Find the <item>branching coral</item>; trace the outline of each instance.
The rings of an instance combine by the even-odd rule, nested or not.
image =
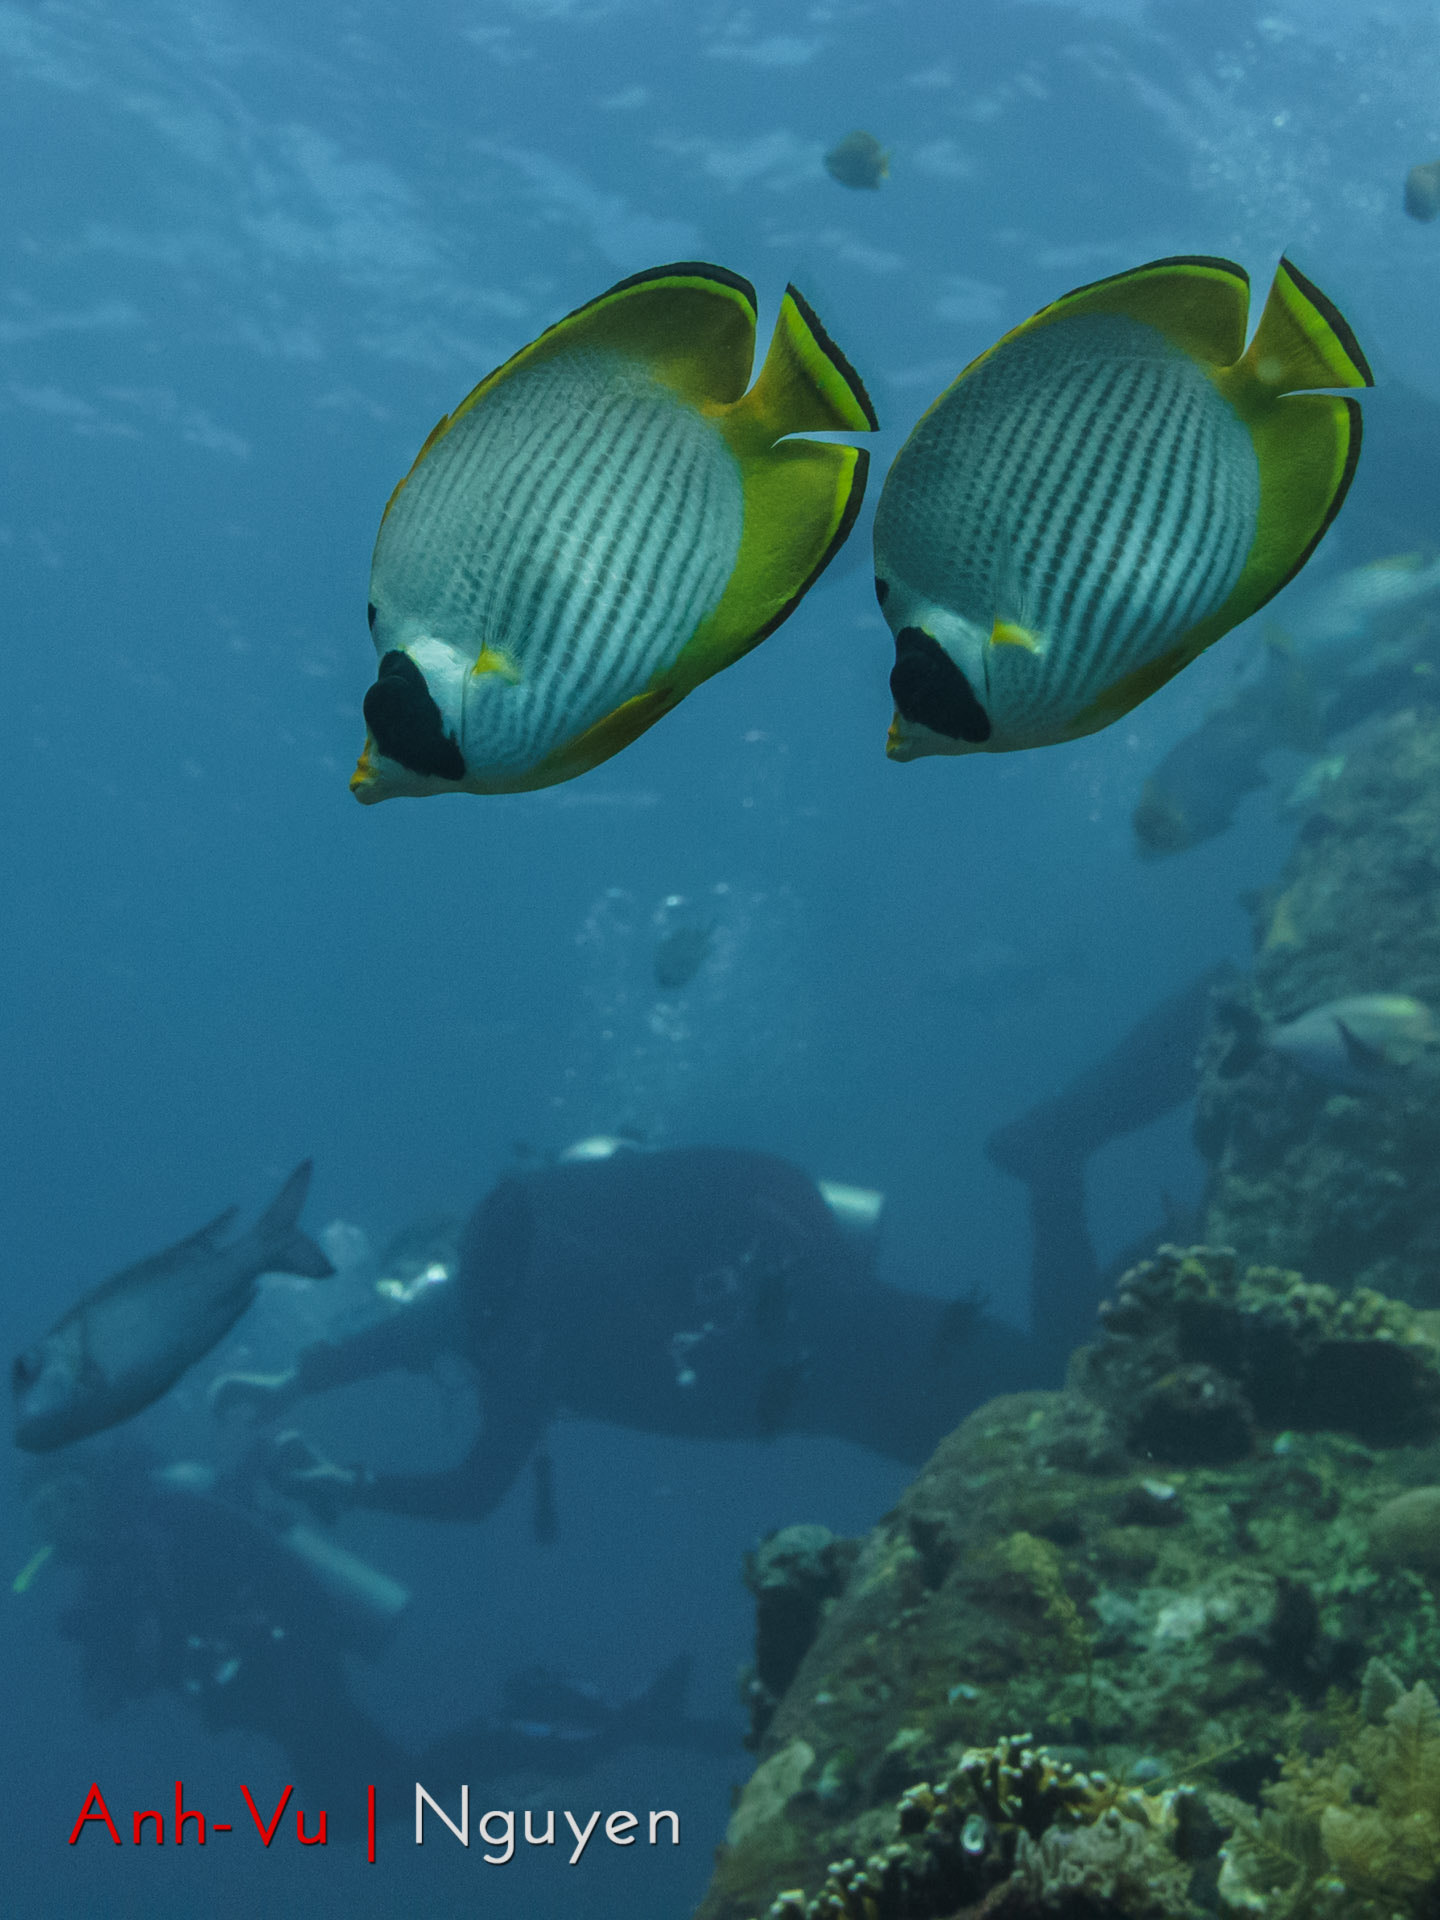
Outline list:
[[[1143,1920],[1177,1920],[1193,1911],[1186,1901],[1190,1869],[1175,1848],[1191,1789],[1153,1795],[1119,1787],[1102,1774],[1079,1772],[1018,1735],[966,1753],[952,1779],[910,1787],[897,1805],[900,1839],[860,1861],[850,1858],[832,1863],[821,1891],[808,1900],[800,1889],[784,1892],[771,1906],[767,1920],[937,1920],[983,1898],[995,1920],[1031,1914],[1075,1913],[1080,1906]]]

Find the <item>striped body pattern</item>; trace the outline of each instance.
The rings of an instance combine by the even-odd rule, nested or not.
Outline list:
[[[655,672],[673,662],[724,592],[739,554],[744,507],[740,466],[718,429],[641,364],[618,354],[581,348],[520,369],[453,423],[397,495],[381,529],[369,588],[376,647],[404,651],[418,666],[467,768],[521,776],[558,746],[643,690]]]
[[[1260,505],[1260,466],[1248,427],[1202,366],[1152,326],[1119,314],[1076,314],[1009,338],[947,391],[918,425],[888,475],[875,524],[877,591],[902,646],[908,632],[942,649],[963,675],[972,699],[941,732],[897,718],[892,758],[919,752],[992,751],[1069,739],[1077,716],[1126,675],[1165,654],[1180,636],[1218,609],[1236,585],[1255,539]]]

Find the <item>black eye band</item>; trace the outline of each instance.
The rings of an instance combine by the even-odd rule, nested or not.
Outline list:
[[[962,671],[929,632],[917,627],[904,627],[896,637],[896,663],[890,677],[890,690],[901,717],[946,737],[980,745],[991,737],[992,724]]]
[[[381,657],[377,681],[367,692],[362,705],[366,724],[381,754],[412,772],[457,781],[463,780],[467,768],[457,743],[444,732],[441,713],[420,670],[407,654],[394,649]]]

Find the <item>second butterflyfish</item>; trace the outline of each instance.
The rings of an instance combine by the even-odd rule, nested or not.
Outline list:
[[[681,262],[628,278],[549,329],[489,376],[433,431],[385,509],[373,557],[368,614],[380,668],[363,704],[368,736],[350,787],[361,802],[455,791],[488,793],[537,789],[579,775],[626,747],[701,682],[747,653],[787,617],[846,539],[862,501],[868,456],[858,447],[792,437],[812,430],[874,430],[877,419],[861,381],[796,289],[788,288],[760,375],[751,387],[757,319],[754,288],[715,265]]]
[[[1072,292],[1033,315],[969,365],[923,416],[891,466],[875,516],[876,593],[896,640],[890,758],[1006,751],[1063,742],[1095,732],[1129,712],[1225,633],[1257,611],[1303,566],[1340,508],[1358,462],[1362,425],[1358,402],[1317,390],[1373,385],[1366,358],[1341,314],[1288,260],[1280,262],[1254,337],[1246,347],[1249,283],[1243,268],[1220,258],[1165,258]]]

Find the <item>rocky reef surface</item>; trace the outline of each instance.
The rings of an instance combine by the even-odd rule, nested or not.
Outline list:
[[[1002,1398],[977,1411],[942,1445],[893,1512],[862,1543],[836,1542],[819,1527],[787,1528],[750,1559],[758,1619],[757,1666],[748,1676],[759,1764],[739,1798],[698,1920],[952,1920],[952,1916],[1275,1916],[1362,1920],[1440,1915],[1440,1584],[1440,1317],[1362,1289],[1346,1296],[1280,1268],[1244,1268],[1229,1250],[1167,1248],[1126,1275],[1102,1313],[1101,1338],[1076,1356],[1066,1390]]]
[[[1223,1007],[1203,1056],[1195,1139],[1213,1169],[1204,1238],[1237,1248],[1245,1259],[1298,1268],[1311,1279],[1343,1287],[1370,1286],[1420,1305],[1440,1305],[1440,1052],[1432,1049],[1383,1084],[1359,1092],[1325,1084],[1273,1050],[1237,1047],[1235,1022]],[[1392,715],[1308,775],[1294,803],[1301,822],[1296,844],[1279,883],[1255,903],[1257,954],[1253,974],[1231,1011],[1277,1025],[1344,996],[1377,993],[1413,995],[1440,1013],[1440,714],[1424,709]]]

